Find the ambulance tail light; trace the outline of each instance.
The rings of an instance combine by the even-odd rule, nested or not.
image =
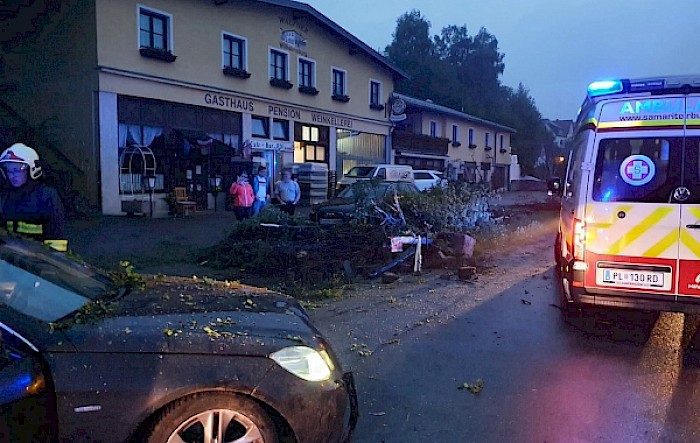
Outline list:
[[[586,232],[586,228],[585,221],[576,219],[574,219],[573,232],[573,254],[574,260],[583,261],[584,259],[585,248]]]

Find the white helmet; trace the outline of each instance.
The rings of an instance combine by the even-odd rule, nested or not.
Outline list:
[[[30,177],[35,180],[41,176],[42,172],[39,160],[39,157],[35,150],[22,143],[16,143],[4,151],[0,156],[0,163],[13,162],[26,164],[29,168]]]

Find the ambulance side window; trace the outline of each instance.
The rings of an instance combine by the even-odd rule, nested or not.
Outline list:
[[[587,132],[581,132],[574,141],[573,154],[569,168],[564,191],[564,197],[579,195],[581,187],[582,165],[585,154],[588,136],[587,137]]]
[[[611,202],[624,201],[631,202],[670,203],[671,192],[680,184],[680,171],[682,163],[682,138],[667,138],[650,137],[646,138],[610,138],[600,140],[595,166],[595,177],[593,187],[593,197],[594,201]]]

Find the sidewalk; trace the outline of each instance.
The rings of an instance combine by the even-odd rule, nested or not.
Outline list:
[[[89,219],[71,220],[66,224],[65,231],[71,251],[93,265],[110,270],[118,269],[120,260],[127,260],[133,262],[139,272],[163,273],[162,264],[185,262],[196,263],[196,254],[200,249],[217,244],[227,237],[236,221],[233,211],[199,211],[191,216],[160,218],[92,215]]]

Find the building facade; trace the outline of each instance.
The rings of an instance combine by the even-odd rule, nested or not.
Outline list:
[[[470,183],[486,183],[493,189],[508,188],[510,180],[511,150],[511,135],[515,133],[515,129],[486,120],[436,104],[428,100],[422,100],[393,92],[391,103],[391,114],[390,119],[396,124],[392,136],[394,163],[411,165],[416,169],[432,169],[445,171],[450,180],[458,180]]]
[[[79,179],[74,185],[106,214],[125,214],[148,201],[158,215],[167,211],[165,197],[176,187],[185,187],[201,209],[216,207],[240,169],[252,170],[260,164],[266,165],[274,182],[283,168],[307,162],[326,167],[331,177],[350,162],[385,161],[389,157],[391,125],[384,110],[395,81],[406,76],[373,50],[307,4],[284,0],[144,0],[72,0],[62,3],[46,25],[4,50],[5,80],[16,86],[2,100],[33,124],[52,120],[61,152],[74,161]]]

